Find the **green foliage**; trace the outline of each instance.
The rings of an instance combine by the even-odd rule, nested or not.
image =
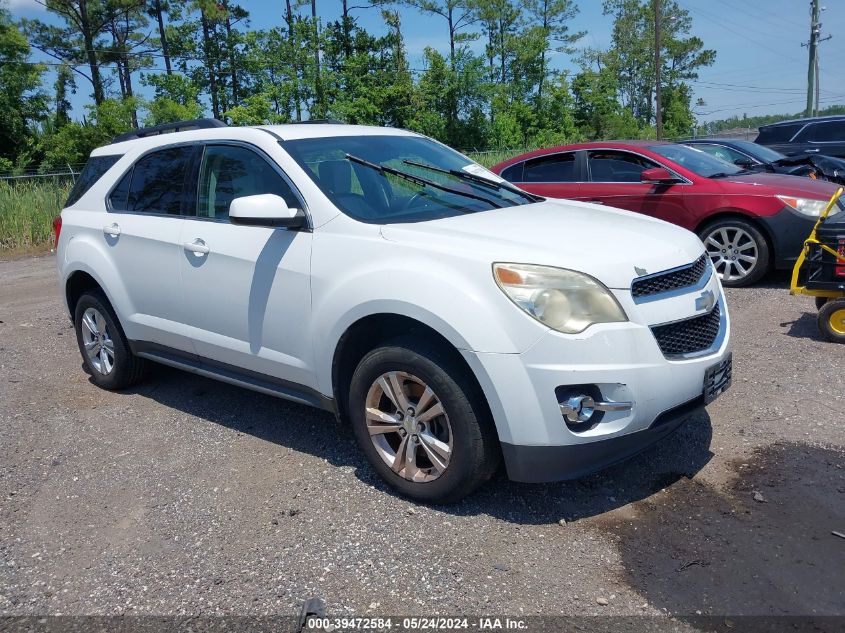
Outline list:
[[[41,76],[45,68],[40,65],[27,63],[30,49],[27,39],[20,31],[17,24],[12,21],[8,12],[0,7],[0,95],[0,169],[7,171],[17,163],[25,162],[31,152],[33,140],[32,124],[43,117],[47,107],[45,95],[40,90]]]
[[[144,119],[144,125],[153,125],[197,118],[202,115],[202,108],[199,102],[199,95],[200,89],[187,77],[181,74],[151,74],[142,76],[142,84],[154,88],[154,98],[146,104],[147,113]]]
[[[72,185],[71,181],[58,181],[51,178],[37,181],[27,180],[15,182],[0,181],[0,252],[7,251],[27,252],[48,247],[51,243],[53,218],[60,212]]]

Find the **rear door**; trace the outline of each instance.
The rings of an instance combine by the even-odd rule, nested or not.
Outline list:
[[[529,159],[510,166],[502,171],[501,176],[526,191],[546,197],[574,199],[578,197],[580,189],[580,182],[583,178],[583,170],[580,157],[580,152],[571,151],[550,154]]]
[[[310,317],[310,260],[313,234],[307,230],[237,225],[229,222],[229,207],[233,199],[244,196],[272,193],[283,197],[290,207],[304,208],[304,201],[275,162],[257,148],[241,142],[205,144],[194,183],[195,191],[192,213],[184,223],[179,254],[186,317],[196,352],[200,357],[300,385],[313,386],[310,339],[307,327]]]
[[[158,344],[187,351],[192,349],[190,339],[186,336],[180,282],[180,240],[191,160],[195,147],[189,143],[155,150],[144,155],[121,177],[109,193],[107,201],[108,212],[102,230],[102,237],[122,278],[131,306],[131,313],[122,317],[126,320],[127,337],[136,341]]]
[[[840,157],[845,157],[845,121],[820,121],[810,125],[799,137],[805,142],[801,145],[806,154],[819,154]]]
[[[667,185],[641,182],[641,172],[647,169],[666,166],[636,153],[617,149],[588,150],[586,160],[589,181],[581,185],[580,198],[586,201],[637,212],[678,224],[683,225],[687,216],[684,206],[684,196],[689,186],[688,182]]]

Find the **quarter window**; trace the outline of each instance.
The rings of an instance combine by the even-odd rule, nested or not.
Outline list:
[[[810,133],[810,140],[813,142],[840,142],[845,141],[845,121],[830,121],[828,122],[822,122],[813,124]]]
[[[592,182],[641,182],[640,174],[647,169],[658,167],[656,163],[637,155],[619,151],[600,150],[588,152],[588,162]]]
[[[559,183],[564,182],[573,182],[577,181],[575,170],[575,153],[562,153],[525,160],[521,182]]]
[[[223,145],[216,146],[212,145],[205,148],[200,171],[197,204],[197,216],[205,218],[228,219],[230,204],[235,198],[262,194],[274,194],[280,196],[292,207],[299,206],[289,185],[267,161],[255,152],[244,147]]]
[[[787,143],[801,130],[804,125],[803,123],[798,123],[794,124],[787,124],[761,128],[758,136],[754,142],[762,144]]]
[[[70,206],[80,199],[121,157],[120,155],[108,155],[104,156],[91,157],[87,162],[83,170],[74,185],[70,193],[65,206]]]
[[[129,180],[126,210],[133,212],[175,215],[181,214],[185,195],[185,181],[193,148],[192,146],[180,146],[153,152],[144,156],[135,164]],[[121,187],[126,187],[126,175],[112,193],[110,199],[113,210],[119,210],[122,193]]]

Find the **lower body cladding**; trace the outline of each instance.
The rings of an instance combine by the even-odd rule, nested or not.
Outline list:
[[[479,376],[495,420],[509,479],[524,482],[545,482],[579,478],[632,456],[668,435],[728,387],[731,377],[731,358],[729,340],[729,319],[722,295],[714,308],[721,311],[719,333],[711,346],[696,356],[668,357],[661,351],[651,327],[633,322],[597,325],[574,337],[550,331],[527,351],[520,354],[464,353]]]

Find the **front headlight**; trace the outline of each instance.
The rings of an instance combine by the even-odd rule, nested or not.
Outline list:
[[[794,210],[801,214],[809,217],[818,218],[826,206],[828,202],[827,200],[808,199],[785,195],[776,195],[777,198]],[[840,210],[838,206],[834,206],[829,215],[835,215]]]
[[[598,281],[582,273],[554,267],[524,264],[494,263],[493,268],[494,278],[501,289],[517,306],[545,325],[558,331],[571,334],[580,333],[591,325],[598,323],[623,322],[628,320],[622,308],[609,290]]]

